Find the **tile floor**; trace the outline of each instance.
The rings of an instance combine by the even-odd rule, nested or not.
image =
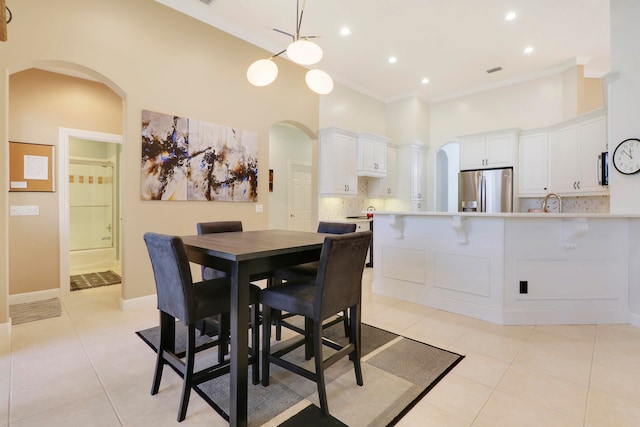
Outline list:
[[[640,425],[640,329],[627,325],[536,326],[501,326],[370,293],[371,269],[366,269],[364,285],[363,320],[370,324],[465,355],[465,359],[448,375],[400,422],[400,426],[474,427],[523,426],[562,426],[615,427]],[[63,299],[62,317],[13,326],[12,335],[0,337],[0,426],[155,426],[175,425],[180,389],[179,377],[167,370],[159,395],[149,396],[154,354],[133,332],[158,324],[155,305],[140,309],[124,311],[119,310],[120,285],[74,292]],[[197,394],[193,392],[184,426],[228,426]]]

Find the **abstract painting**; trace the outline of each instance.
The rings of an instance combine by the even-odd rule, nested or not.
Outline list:
[[[258,141],[256,133],[181,117],[143,110],[142,119],[141,198],[145,200],[191,200],[257,202],[258,154]]]

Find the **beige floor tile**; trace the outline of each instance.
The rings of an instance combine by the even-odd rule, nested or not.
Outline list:
[[[602,325],[597,325],[596,342],[640,342],[640,328],[632,326],[628,324],[606,324]]]
[[[473,421],[484,405],[492,392],[491,388],[451,372],[447,377],[432,389],[423,399],[425,403],[428,403],[443,411],[469,422]]]
[[[583,424],[581,420],[571,418],[565,415],[539,405],[521,400],[504,393],[497,391],[490,398],[473,424],[473,427],[572,427],[581,427]]]
[[[571,382],[525,368],[511,366],[496,389],[501,392],[525,401],[548,408],[566,415],[571,418],[583,420],[584,416],[588,391],[587,387],[578,385]]]
[[[531,344],[526,344],[519,353],[512,364],[523,369],[529,369],[566,380],[581,385],[588,386],[591,367],[591,363],[585,360],[568,357],[563,354],[552,350],[548,350]]]
[[[591,342],[595,340],[597,329],[597,325],[537,325],[534,330],[557,335],[558,335],[580,341]]]
[[[586,418],[585,427],[638,427],[640,418],[640,403],[621,398],[595,390],[591,390],[589,396]]]
[[[431,317],[427,317],[410,326],[402,331],[402,334],[407,337],[436,346],[443,348],[450,346],[465,333],[470,329],[470,328],[448,323]]]
[[[420,402],[406,415],[396,424],[399,427],[469,427],[470,423],[444,411],[428,403]]]
[[[622,398],[632,400],[640,404],[640,374],[630,372],[594,363],[591,375],[590,388]]]
[[[461,336],[454,344],[455,348],[463,349],[464,352],[471,351],[482,354],[507,362],[512,362],[523,345],[522,341],[507,338],[487,332],[481,330],[471,329]]]
[[[594,352],[594,342],[574,339],[553,333],[546,332],[536,329],[531,335],[527,341],[528,344],[534,345],[545,350],[554,352],[559,354],[563,354],[567,357],[591,362]]]
[[[490,334],[518,341],[525,342],[531,334],[535,327],[529,326],[501,325],[483,321],[479,321],[474,325],[474,329],[490,333]]]
[[[362,319],[365,323],[402,335],[403,331],[423,318],[424,317],[419,314],[404,311],[394,306],[380,311],[371,316],[367,316],[366,320]]]
[[[471,380],[485,385],[494,389],[501,380],[510,365],[505,362],[479,353],[471,352],[467,352],[464,359],[454,368],[453,372],[457,375],[459,375]]]
[[[104,427],[110,427],[121,426],[120,422],[107,397],[103,394],[97,394],[91,396],[82,398],[66,404],[52,408],[43,412],[39,412],[26,418],[16,421],[11,422],[11,427],[40,427],[63,426],[81,426]]]
[[[640,345],[640,341],[618,342],[604,342],[598,341],[595,345],[593,361],[595,363],[604,365],[640,374]]]

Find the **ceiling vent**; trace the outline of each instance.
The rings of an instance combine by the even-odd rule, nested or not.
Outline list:
[[[202,2],[208,5],[213,1],[211,0],[199,0]]]
[[[502,67],[496,67],[494,68],[493,68],[486,70],[486,73],[490,74],[491,73],[497,72],[502,70]]]

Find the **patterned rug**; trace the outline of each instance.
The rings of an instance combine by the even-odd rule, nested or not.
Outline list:
[[[74,275],[70,276],[70,287],[71,291],[93,288],[121,283],[121,276],[110,270],[103,272]]]
[[[323,416],[318,406],[316,383],[271,364],[270,386],[266,387],[249,383],[248,426],[260,426],[267,423],[284,427],[303,426],[393,426],[442,379],[464,356],[412,340],[375,327],[362,324],[362,364],[364,387],[357,386],[352,363],[346,357],[325,371],[329,406],[331,417]],[[229,395],[229,376],[225,375],[200,385],[194,390],[222,416],[228,419]],[[159,340],[158,327],[136,332],[155,352]],[[325,335],[331,340],[344,342],[343,325],[339,324],[325,330]],[[176,326],[176,350],[184,349],[187,329],[178,322]],[[290,353],[291,360],[312,369],[313,360],[304,362],[304,349]],[[202,355],[215,361],[217,357],[214,351],[208,350]],[[273,348],[274,352],[281,344],[275,344]],[[327,347],[325,358],[331,352]]]
[[[32,302],[10,305],[9,310],[12,325],[20,324],[49,318],[58,317],[61,315],[61,306],[58,297],[50,299]]]

